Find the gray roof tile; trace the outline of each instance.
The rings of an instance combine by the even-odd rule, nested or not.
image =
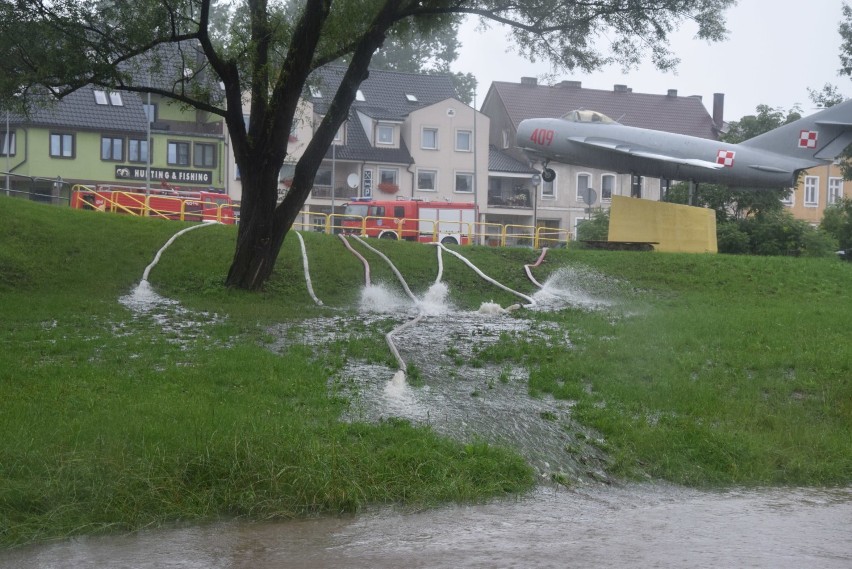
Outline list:
[[[719,138],[712,119],[699,98],[691,97],[637,93],[626,90],[600,90],[560,85],[550,86],[503,82],[493,82],[487,97],[499,97],[515,127],[524,119],[538,117],[559,117],[572,110],[583,109],[598,111],[625,125],[713,139]]]
[[[51,105],[32,109],[28,116],[18,115],[11,118],[10,122],[35,126],[115,132],[124,132],[145,133],[147,120],[141,99],[136,93],[120,92],[123,105],[97,105],[93,91],[97,88],[87,85],[68,95],[61,100]]]

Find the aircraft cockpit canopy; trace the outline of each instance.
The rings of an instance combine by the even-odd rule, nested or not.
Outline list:
[[[592,123],[615,124],[616,121],[601,113],[589,110],[574,110],[565,114],[560,118],[573,122]]]

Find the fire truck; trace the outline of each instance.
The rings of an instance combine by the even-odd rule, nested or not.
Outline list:
[[[344,232],[370,237],[427,242],[439,241],[445,244],[469,244],[474,236],[477,217],[477,208],[475,203],[458,203],[443,201],[425,201],[417,199],[400,198],[396,200],[381,201],[368,198],[360,198],[345,204],[342,224]]]
[[[168,187],[150,189],[146,192],[145,188],[121,186],[98,185],[93,188],[82,186],[75,186],[72,191],[71,200],[71,208],[88,209],[141,216],[187,221],[217,221],[224,224],[234,224],[236,220],[233,201],[225,194],[209,191],[182,191]]]

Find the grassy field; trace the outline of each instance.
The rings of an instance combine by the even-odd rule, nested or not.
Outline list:
[[[207,317],[187,325],[196,334],[172,333],[134,316],[117,301],[134,287],[153,255],[182,224],[67,210],[0,197],[0,507],[0,546],[73,535],[236,516],[263,518],[352,511],[368,503],[396,502],[423,506],[449,500],[474,500],[527,490],[535,482],[531,469],[513,452],[481,444],[457,444],[396,419],[377,424],[347,424],[337,420],[346,403],[328,392],[328,378],[350,357],[394,362],[381,341],[337,345],[323,354],[297,347],[276,355],[265,348],[267,325],[333,313],[354,315],[363,269],[334,237],[305,233],[315,291],[328,307],[314,307],[305,287],[297,239],[287,238],[274,277],[262,294],[224,289],[222,282],[233,252],[234,228],[217,226],[192,231],[176,241],[150,276],[156,291]],[[480,357],[520,363],[530,369],[530,392],[575,400],[575,416],[604,435],[614,475],[629,478],[655,477],[692,485],[844,485],[852,483],[852,264],[833,260],[649,254],[557,250],[535,272],[540,281],[561,267],[582,267],[608,277],[618,310],[517,314],[556,322],[571,335],[573,349],[557,350],[510,338]],[[521,266],[538,258],[535,250],[474,247],[463,252],[491,276],[517,290],[532,292]],[[372,243],[392,258],[418,295],[435,279],[434,247],[383,241]],[[487,285],[447,254],[445,276],[456,306],[476,309],[484,294],[505,306],[518,299]],[[389,270],[376,261],[373,280],[391,280]]]

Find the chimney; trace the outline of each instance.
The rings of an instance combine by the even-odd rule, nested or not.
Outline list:
[[[535,77],[521,77],[521,85],[528,86],[537,86],[537,78]]]
[[[582,82],[573,80],[562,80],[558,85],[559,87],[570,88],[581,88]]]
[[[667,92],[667,96],[670,97],[676,98],[678,95],[678,91],[675,89],[669,89]]]
[[[713,121],[717,129],[722,129],[724,125],[724,93],[714,93],[713,104]]]
[[[614,87],[614,92],[629,92],[627,85],[621,84],[615,84]]]

